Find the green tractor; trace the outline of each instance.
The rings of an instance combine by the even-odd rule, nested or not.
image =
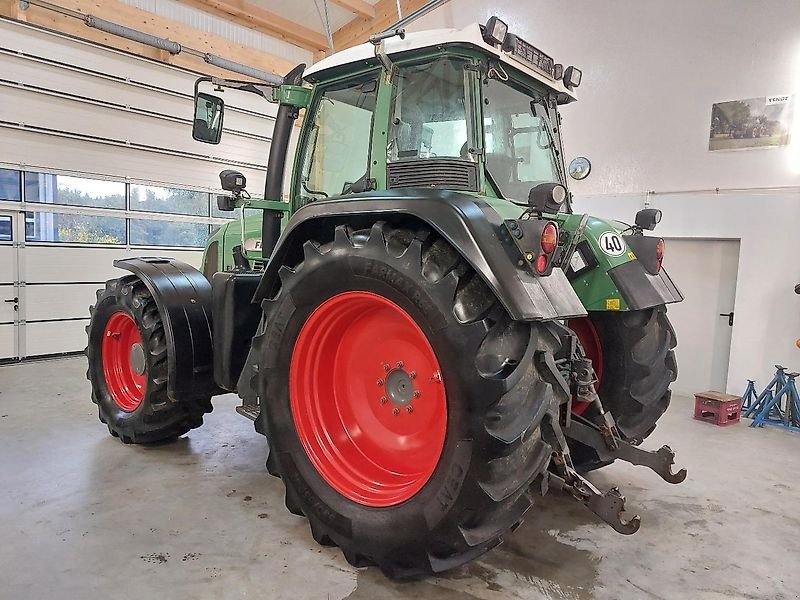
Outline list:
[[[462,565],[493,548],[520,523],[536,496],[556,487],[583,504],[621,533],[636,532],[640,518],[624,516],[624,498],[615,487],[602,494],[582,474],[620,459],[649,467],[671,484],[684,480],[685,469],[673,474],[673,451],[637,448],[669,405],[676,340],[664,307],[683,298],[662,267],[663,241],[643,234],[661,219],[657,209],[640,210],[633,226],[573,213],[562,152],[559,107],[573,102],[582,72],[559,64],[492,17],[485,25],[405,35],[400,25],[374,37],[369,42],[261,84],[201,77],[196,87],[194,139],[218,144],[225,114],[221,97],[199,91],[202,85],[255,93],[278,105],[263,199],[249,196],[241,173],[222,171],[219,209],[240,211],[240,218],[217,230],[206,243],[202,272],[171,258],[132,258],[114,262],[129,275],[108,282],[98,293],[88,331],[89,378],[101,421],[124,443],[152,443],[175,438],[201,425],[215,395],[236,392],[243,401],[238,409],[269,440],[267,471],[283,480],[287,509],[308,518],[315,541],[338,546],[353,566],[376,565],[391,578],[437,573]],[[287,203],[282,192],[290,138],[303,110]],[[587,175],[588,162],[574,169]]]

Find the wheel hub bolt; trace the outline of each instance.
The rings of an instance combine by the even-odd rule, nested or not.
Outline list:
[[[413,394],[413,395],[415,398],[419,398],[421,396],[421,392],[419,390],[415,390]]]
[[[385,372],[389,372],[391,368],[389,364],[387,363],[383,365],[383,368]]]
[[[393,412],[394,415],[398,415],[400,411],[399,408],[395,407],[392,412]]]
[[[404,362],[402,361],[398,361],[397,364],[397,368],[402,368],[404,366]]]
[[[415,379],[417,375],[415,371],[411,371],[409,374],[409,375],[411,379]]]
[[[377,381],[377,385],[379,386],[383,386],[384,384],[384,380],[382,379],[378,379]]]
[[[383,397],[381,397],[380,402],[382,404],[386,404],[388,400],[387,399],[385,396]]]
[[[408,413],[412,413],[413,411],[413,406],[409,405],[406,409]]]

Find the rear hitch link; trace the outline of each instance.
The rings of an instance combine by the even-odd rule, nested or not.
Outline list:
[[[592,426],[579,422],[573,418],[564,433],[571,438],[593,448],[597,453],[600,460],[605,461],[622,460],[634,465],[645,466],[649,468],[667,482],[673,484],[678,484],[684,481],[687,475],[687,471],[684,467],[677,472],[673,472],[675,453],[667,444],[656,451],[642,449],[619,438],[615,439],[615,447],[611,447],[606,440],[606,436],[599,430]]]
[[[565,436],[589,446],[596,451],[600,460],[612,462],[617,458],[635,465],[647,466],[669,483],[678,484],[685,480],[687,473],[686,469],[680,469],[676,474],[672,471],[675,455],[671,448],[665,445],[656,451],[644,450],[622,439],[612,414],[604,409],[595,388],[596,377],[590,360],[575,353],[575,342],[571,341],[572,350],[568,373],[559,370],[556,364],[548,361],[551,372],[557,376],[562,387],[570,392],[562,422],[554,426],[549,441],[553,449],[551,469],[542,481],[542,494],[546,493],[550,487],[566,492],[618,532],[625,535],[635,534],[640,528],[641,520],[638,514],[628,519],[625,515],[625,498],[616,486],[603,493],[574,469]],[[572,397],[593,404],[598,412],[598,424],[571,414]]]
[[[612,527],[617,532],[626,535],[635,534],[640,529],[641,520],[639,515],[634,515],[631,519],[627,519],[622,515],[625,511],[625,498],[615,486],[603,494],[590,482],[572,470],[566,475],[570,481],[548,471],[548,485],[567,493],[583,504],[592,512]]]
[[[574,383],[575,397],[581,401],[592,403],[598,411],[600,424],[596,424],[580,417],[571,416],[570,406],[567,413],[572,418],[567,418],[563,428],[564,433],[569,437],[594,449],[601,461],[611,461],[619,459],[634,465],[645,466],[649,468],[669,483],[676,484],[683,482],[687,475],[686,469],[680,469],[676,474],[672,471],[675,455],[674,451],[666,444],[656,451],[644,450],[621,438],[612,414],[604,409],[595,388],[596,380],[591,360],[583,356],[572,361],[572,370],[571,377]]]
[[[639,529],[641,520],[638,514],[629,519],[624,518],[625,506],[625,498],[615,486],[604,493],[600,492],[594,485],[579,474],[572,467],[570,458],[568,452],[554,451],[553,456],[553,464],[560,474],[549,471],[547,479],[544,485],[543,494],[550,487],[566,492],[583,504],[592,512],[612,527],[618,533],[629,535],[636,533]]]

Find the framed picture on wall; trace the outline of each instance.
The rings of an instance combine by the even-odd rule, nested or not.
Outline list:
[[[785,94],[721,102],[712,105],[709,144],[709,151],[748,149],[789,145],[790,131],[792,125],[794,96]]]

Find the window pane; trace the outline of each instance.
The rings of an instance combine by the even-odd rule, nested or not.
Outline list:
[[[533,186],[541,182],[559,182],[560,177],[552,125],[549,121],[547,109],[534,92],[515,87],[511,83],[490,78],[484,82],[484,94],[483,113],[485,138],[486,164],[489,172],[505,197],[524,200]]]
[[[130,226],[131,245],[155,246],[203,247],[209,233],[209,224],[196,223],[160,221],[139,219],[130,219]]]
[[[25,172],[25,201],[30,202],[78,206],[125,209],[125,183],[60,175],[31,172]]]
[[[400,70],[395,91],[388,152],[389,162],[436,157],[468,158],[468,143],[464,60],[445,58],[421,65],[406,67]]]
[[[4,215],[0,217],[0,242],[9,242],[13,241],[12,236],[12,217]]]
[[[180,214],[198,216],[209,216],[209,193],[172,188],[138,185],[130,185],[130,210],[138,211]]]
[[[318,198],[341,195],[365,190],[368,171],[372,119],[377,93],[377,81],[373,78],[356,82],[347,82],[325,90],[321,102],[317,105],[313,127],[308,134],[299,191],[303,203]]]
[[[21,201],[20,176],[20,172],[16,170],[0,169],[0,200]]]
[[[95,216],[54,213],[26,212],[26,241],[91,243],[98,244],[125,244],[125,219],[118,217]]]

